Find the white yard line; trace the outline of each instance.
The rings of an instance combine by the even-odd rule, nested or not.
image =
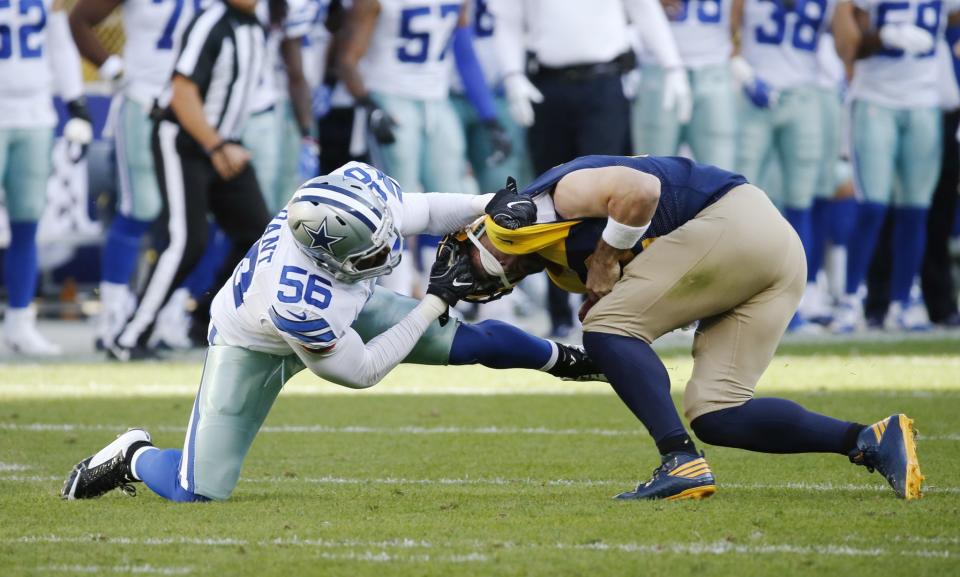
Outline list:
[[[571,428],[559,429],[543,427],[519,427],[499,426],[461,427],[457,426],[441,427],[402,426],[394,427],[380,427],[360,425],[333,426],[319,425],[280,425],[263,427],[260,432],[271,434],[279,433],[296,434],[366,434],[411,435],[464,434],[490,435],[589,436],[615,437],[620,436],[649,436],[646,432],[640,429]],[[89,424],[71,423],[22,423],[0,422],[0,430],[23,432],[94,432],[105,431],[117,433],[126,430],[130,425]],[[951,442],[960,441],[960,433],[948,433],[937,435],[918,435],[918,441]],[[187,428],[177,425],[162,425],[149,428],[151,431],[168,433],[185,432]],[[3,463],[0,463],[0,471],[3,471]]]
[[[78,574],[92,574],[119,573],[141,575],[185,575],[193,572],[193,567],[175,567],[155,566],[148,564],[142,565],[122,565],[110,566],[88,565],[50,565],[37,567],[36,570],[43,572],[48,572]]]
[[[26,465],[15,463],[0,462],[0,472],[20,471],[24,471],[29,469],[30,467]]]
[[[727,541],[707,541],[652,543],[524,543],[475,541],[435,543],[410,539],[379,541],[285,538],[254,541],[231,538],[202,539],[182,538],[113,538],[94,535],[75,537],[52,535],[40,535],[3,539],[6,544],[35,544],[40,543],[61,544],[155,546],[178,544],[202,547],[243,546],[269,547],[290,546],[320,549],[319,557],[330,559],[375,562],[441,562],[464,563],[486,562],[492,559],[482,550],[529,551],[587,551],[599,553],[623,553],[639,555],[788,555],[854,557],[877,557],[891,555],[901,555],[928,558],[956,558],[959,552],[947,550],[899,550],[882,547],[865,548],[833,545],[801,545],[789,543],[771,544],[738,544]],[[409,550],[426,549],[435,550],[464,548],[473,549],[454,554],[396,553],[387,551],[392,549]],[[118,572],[137,572],[125,566],[114,568]],[[347,550],[342,553],[329,553],[333,550]],[[152,568],[182,570],[187,568]]]

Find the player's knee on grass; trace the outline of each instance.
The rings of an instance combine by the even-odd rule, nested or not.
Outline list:
[[[228,499],[238,481],[244,459],[255,437],[286,380],[302,368],[289,358],[251,351],[239,347],[210,346],[205,364],[203,380],[195,408],[184,457],[187,465],[180,470],[189,491],[217,500]]]

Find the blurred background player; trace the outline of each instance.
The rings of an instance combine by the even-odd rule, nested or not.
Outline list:
[[[0,85],[0,181],[9,218],[11,239],[5,254],[4,271],[8,300],[4,318],[4,342],[18,354],[36,356],[59,355],[61,348],[43,337],[36,329],[36,310],[30,306],[37,287],[37,226],[45,205],[47,184],[51,171],[51,154],[57,115],[54,109],[52,91],[56,91],[66,104],[71,119],[64,128],[65,138],[86,145],[92,138],[92,129],[84,101],[79,55],[71,37],[64,0],[21,0],[0,4],[0,74],[4,80]]]
[[[499,160],[505,159],[510,150],[509,138],[497,120],[494,104],[472,46],[472,33],[463,2],[445,2],[438,0],[354,0],[345,20],[338,43],[338,71],[348,91],[368,114],[372,163],[393,175],[405,190],[458,190],[462,188],[465,169],[466,141],[449,96],[454,61],[468,97],[484,122],[486,135]],[[418,284],[410,276],[412,259],[408,259],[403,268],[381,282],[406,294],[415,294]]]
[[[489,5],[498,25],[497,41],[504,87],[511,115],[520,126],[528,127],[528,144],[534,171],[538,174],[581,155],[594,154],[622,155],[630,152],[630,106],[622,87],[621,76],[634,68],[636,61],[630,42],[630,21],[638,28],[643,43],[664,70],[662,107],[664,111],[676,111],[681,122],[688,120],[690,108],[690,87],[664,12],[657,0],[601,0],[590,2],[571,0],[490,0]],[[574,320],[568,294],[551,286],[548,294],[552,335],[562,337],[570,332]]]
[[[264,32],[255,15],[256,0],[226,0],[213,3],[194,20],[185,32],[169,85],[159,101],[164,115],[154,126],[152,141],[155,165],[164,201],[163,220],[169,239],[146,284],[136,310],[115,341],[107,346],[109,357],[125,360],[144,355],[159,311],[201,258],[207,242],[209,213],[231,241],[231,252],[215,282],[218,287],[270,220],[247,150],[238,143],[250,114],[255,87],[261,77],[265,44]]]
[[[488,0],[470,0],[466,6],[474,48],[487,84],[494,92],[493,111],[487,111],[505,131],[504,135],[510,142],[509,152],[504,155],[505,147],[496,148],[490,137],[490,115],[485,120],[464,92],[463,82],[457,74],[453,78],[453,104],[461,122],[466,139],[466,157],[481,192],[498,191],[511,176],[522,182],[528,181],[532,176],[527,154],[525,129],[516,123],[510,115],[503,87],[503,77],[497,55],[495,36],[498,32],[496,20],[488,5]]]
[[[272,213],[279,211],[289,199],[290,192],[301,182],[318,175],[318,148],[311,105],[311,88],[307,82],[303,67],[302,46],[313,25],[320,5],[313,0],[270,0],[259,2],[257,6],[258,17],[266,32],[266,45],[262,75],[254,97],[253,112],[243,135],[243,143],[250,150],[260,186],[264,194],[268,210]]]
[[[781,191],[767,191],[800,237],[809,263],[813,248],[812,205],[825,152],[820,102],[818,48],[821,39],[830,25],[835,5],[835,0],[786,0],[782,3],[759,0],[734,0],[731,29],[740,37],[740,45],[731,65],[734,76],[742,88],[737,146],[736,170],[753,182],[762,182],[771,166],[778,161],[782,177]],[[802,322],[797,316],[790,327],[797,328]]]
[[[845,294],[834,323],[837,332],[850,332],[864,325],[860,290],[889,207],[893,206],[890,306],[884,323],[886,327],[904,330],[923,330],[929,327],[929,320],[917,290],[911,292],[923,258],[928,210],[940,170],[942,150],[942,121],[939,106],[938,82],[939,74],[935,56],[937,40],[943,37],[948,14],[959,7],[955,2],[885,2],[877,0],[857,0],[852,4],[842,5],[838,17],[852,20],[860,33],[844,40],[846,46],[837,46],[842,51],[856,56],[856,62],[852,84],[852,149],[855,181],[860,202],[855,233],[849,251]]]
[[[666,69],[654,63],[643,65],[639,95],[633,106],[633,146],[637,154],[677,155],[682,144],[688,144],[695,160],[730,170],[734,167],[735,155],[737,100],[730,72],[730,58],[732,51],[729,18],[733,0],[667,0],[663,3],[691,89],[693,106],[687,123],[681,122],[681,110],[663,110]]]
[[[179,49],[181,36],[200,8],[201,0],[162,2],[148,0],[79,0],[69,15],[71,28],[80,53],[98,68],[101,78],[115,84],[119,89],[113,120],[118,187],[118,198],[101,253],[100,314],[97,343],[102,346],[112,342],[136,307],[136,299],[130,288],[131,279],[138,265],[143,238],[160,214],[162,201],[150,144],[153,121],[150,114],[168,81]],[[110,54],[94,29],[121,5],[125,38],[122,56]],[[180,316],[185,314],[179,299]]]

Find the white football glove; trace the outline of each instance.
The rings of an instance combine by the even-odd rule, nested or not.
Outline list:
[[[663,111],[675,111],[678,121],[683,125],[691,119],[693,104],[692,93],[686,71],[681,66],[665,70],[664,80]]]
[[[528,79],[524,74],[516,73],[506,77],[503,82],[508,104],[509,112],[518,125],[529,128],[534,122],[534,113],[532,103],[542,103],[543,95]]]
[[[917,55],[927,53],[933,49],[935,42],[933,35],[928,31],[915,25],[906,23],[888,24],[881,27],[879,34],[881,41],[886,48],[900,49],[909,55]]]

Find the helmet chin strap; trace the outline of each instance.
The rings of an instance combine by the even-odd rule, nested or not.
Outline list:
[[[512,286],[507,277],[502,265],[499,261],[479,240],[479,239],[468,226],[465,231],[468,238],[477,249],[480,256],[481,264],[487,274],[494,276],[499,277],[501,283],[504,288],[511,288]],[[484,234],[481,229],[481,235]]]

